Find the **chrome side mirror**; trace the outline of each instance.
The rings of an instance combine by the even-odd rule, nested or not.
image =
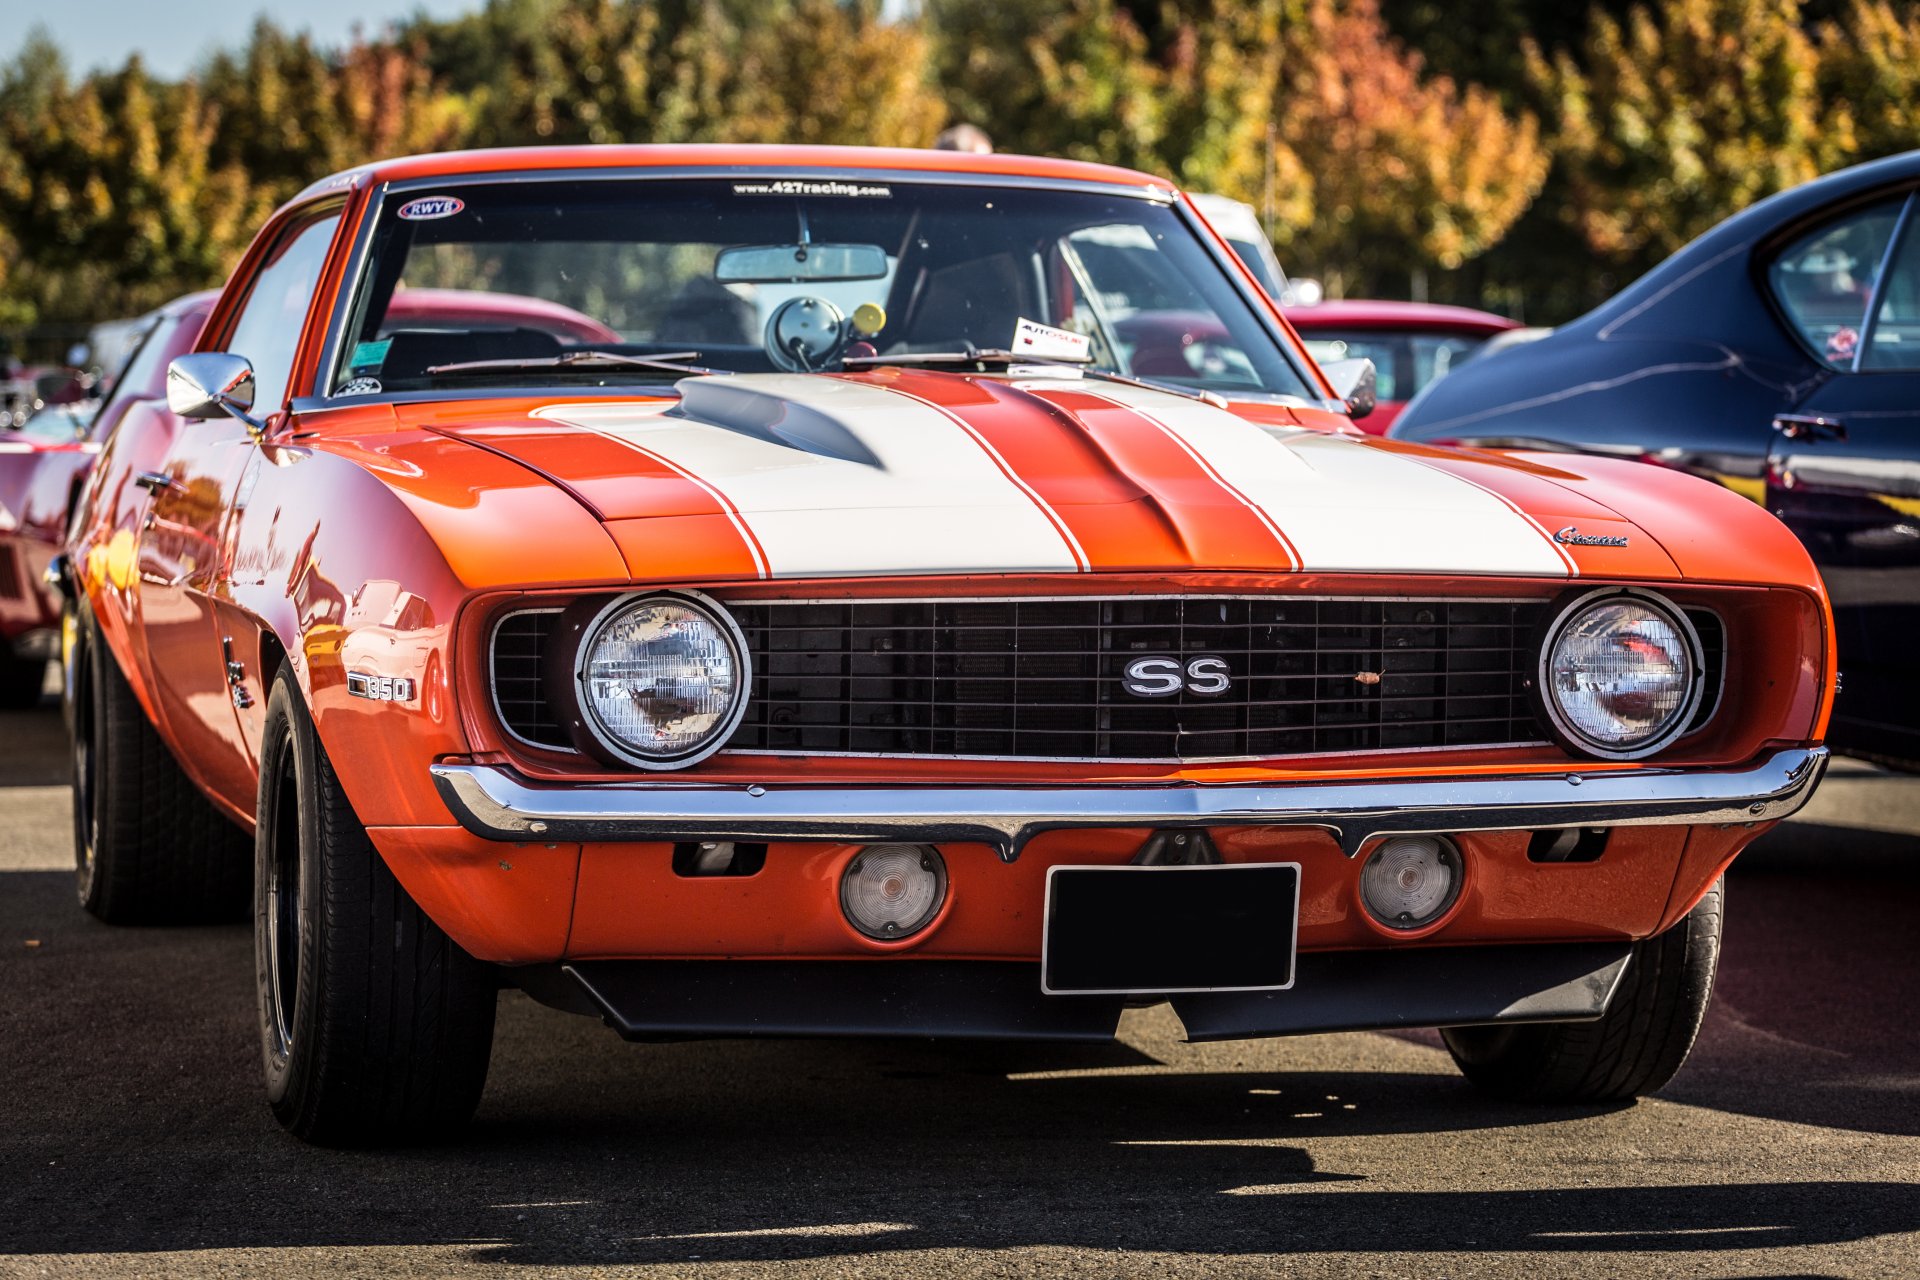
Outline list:
[[[182,356],[170,362],[167,374],[167,398],[169,409],[178,416],[192,420],[210,419],[224,413],[235,417],[257,433],[265,425],[250,414],[255,395],[255,377],[250,361],[239,355],[221,352],[204,352]]]
[[[1359,419],[1371,413],[1377,405],[1377,371],[1373,360],[1366,358],[1354,358],[1327,362],[1321,366],[1336,394],[1344,404],[1345,411],[1350,418]]]

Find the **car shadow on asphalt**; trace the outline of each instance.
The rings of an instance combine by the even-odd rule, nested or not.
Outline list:
[[[458,1245],[487,1260],[545,1265],[821,1258],[939,1248],[1081,1247],[1210,1255],[1334,1251],[1695,1254],[1843,1242],[1920,1230],[1920,1186],[1889,1182],[1824,1181],[1506,1190],[1512,1170],[1472,1167],[1472,1153],[1525,1153],[1527,1128],[1602,1118],[1605,1109],[1503,1105],[1356,1036],[1340,1057],[1382,1070],[1252,1070],[1226,1045],[1203,1072],[1171,1068],[1133,1047],[827,1041],[622,1045],[598,1025],[505,996],[493,1078],[474,1129],[463,1143],[377,1154],[308,1149],[280,1134],[260,1100],[248,929],[109,929],[78,912],[70,872],[0,872],[0,1254],[293,1246]],[[1681,1105],[1872,1134],[1920,1135],[1920,1021],[1911,1017],[1910,975],[1920,970],[1914,837],[1798,822],[1766,838],[1733,872],[1720,991],[1695,1058],[1661,1097]],[[1462,1186],[1445,1190],[1374,1189],[1365,1174],[1331,1165],[1326,1139],[1388,1139],[1416,1156],[1456,1145]],[[50,738],[59,716],[45,708],[15,720]],[[1288,1056],[1249,1048],[1245,1057],[1285,1063]]]
[[[1920,1136],[1920,1019],[1913,1014],[1912,980],[1920,970],[1920,876],[1920,836],[1822,823],[1794,822],[1778,828],[1740,856],[1728,878],[1722,961],[1707,1022],[1692,1059],[1661,1096],[1672,1101],[1772,1119],[1879,1134]]]
[[[63,872],[0,874],[0,989],[8,992],[0,1055],[9,1115],[0,1139],[0,1253],[137,1252],[277,1246],[461,1245],[478,1258],[532,1266],[819,1258],[922,1249],[1046,1246],[1227,1256],[1352,1250],[1694,1254],[1851,1241],[1920,1229],[1920,1187],[1881,1181],[1503,1190],[1512,1170],[1461,1170],[1462,1187],[1441,1191],[1371,1190],[1367,1175],[1314,1162],[1307,1140],[1387,1137],[1412,1151],[1598,1115],[1598,1108],[1513,1106],[1482,1099],[1453,1074],[1406,1069],[1404,1056],[1375,1071],[1243,1070],[1230,1048],[1211,1071],[1178,1071],[1131,1047],[828,1041],[622,1045],[596,1024],[505,997],[495,1074],[475,1128],[460,1144],[375,1153],[307,1149],[279,1133],[259,1099],[247,928],[109,929],[79,915]],[[1356,1057],[1381,1056],[1356,1039]]]

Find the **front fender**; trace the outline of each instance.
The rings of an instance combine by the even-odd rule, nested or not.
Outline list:
[[[369,826],[447,825],[453,821],[426,773],[429,762],[470,750],[462,724],[452,648],[459,613],[474,591],[509,585],[542,585],[568,544],[589,548],[574,560],[597,581],[624,581],[624,567],[600,525],[574,501],[515,464],[446,440],[385,441],[376,449],[351,440],[263,444],[240,486],[230,538],[230,572],[222,607],[255,633],[242,660],[262,685],[239,712],[243,737],[257,758],[270,668],[282,653],[313,715],[314,724],[358,817]],[[417,456],[421,451],[457,450],[455,459]]]

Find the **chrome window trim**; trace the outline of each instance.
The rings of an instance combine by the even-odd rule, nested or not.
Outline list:
[[[288,407],[296,414],[331,405],[336,400],[325,392],[332,385],[343,353],[341,348],[348,326],[348,318],[361,296],[364,269],[373,234],[387,190],[387,184],[379,184],[369,191],[362,206],[361,223],[356,227],[354,242],[341,274],[342,286],[337,290],[315,373],[315,380],[307,389],[310,395],[294,398]],[[376,400],[374,396],[342,398],[349,403]]]

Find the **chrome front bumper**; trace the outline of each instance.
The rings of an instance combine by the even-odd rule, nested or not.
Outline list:
[[[1750,824],[1788,817],[1805,804],[1828,764],[1826,748],[1782,750],[1747,768],[1732,770],[1636,770],[1520,776],[1212,785],[1110,785],[1095,787],[772,787],[653,781],[560,785],[533,781],[504,766],[447,763],[431,766],[438,790],[457,821],[476,835],[501,842],[722,841],[966,842],[991,844],[1009,862],[1034,835],[1053,830],[1102,827],[1201,828],[1273,825],[1323,828],[1334,834],[1350,857],[1381,835],[1653,825]]]

